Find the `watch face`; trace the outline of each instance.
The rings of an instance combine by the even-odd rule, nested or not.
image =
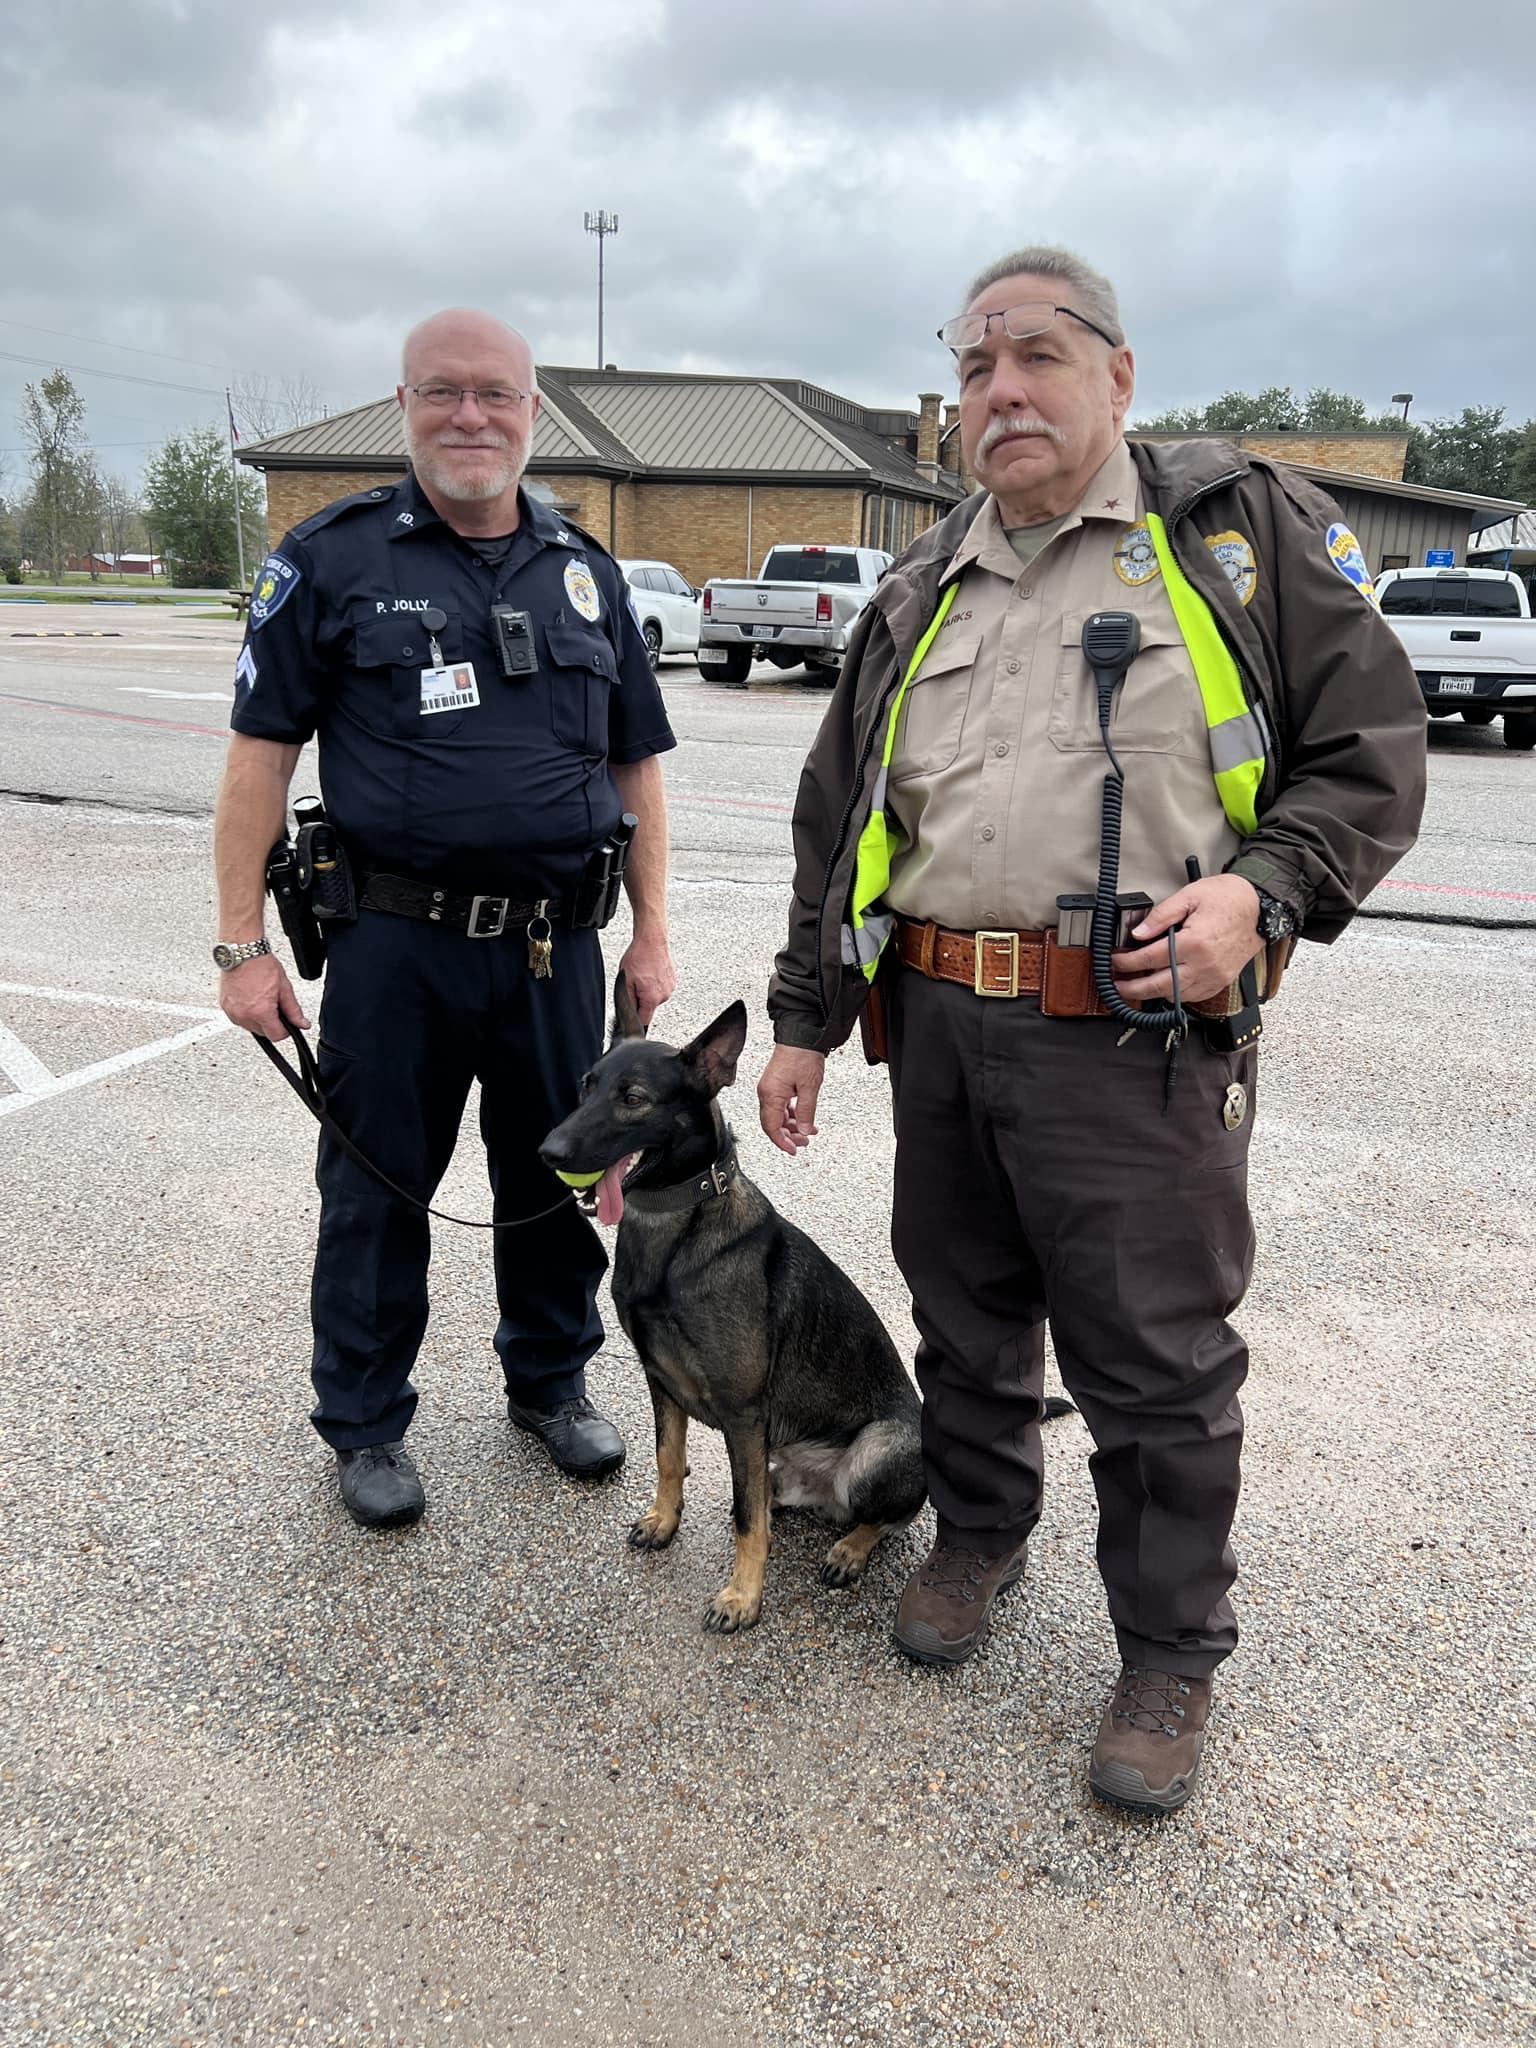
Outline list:
[[[212,951],[215,964],[222,969],[226,969],[233,965],[233,950],[229,945],[221,943],[215,945]]]

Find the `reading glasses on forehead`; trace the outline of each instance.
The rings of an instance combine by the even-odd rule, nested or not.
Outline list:
[[[1088,328],[1114,348],[1122,345],[1101,327],[1069,306],[1053,305],[1046,302],[1024,302],[992,313],[966,312],[947,321],[937,332],[940,341],[955,351],[980,345],[985,339],[994,320],[1002,321],[1004,335],[1013,340],[1023,340],[1047,331],[1058,314],[1065,314]]]
[[[505,410],[524,402],[531,394],[510,386],[470,387],[456,387],[443,382],[434,381],[406,387],[425,405],[435,409],[457,407],[462,399],[474,399],[484,411]]]

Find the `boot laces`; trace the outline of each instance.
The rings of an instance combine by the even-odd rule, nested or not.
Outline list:
[[[409,1469],[410,1463],[402,1442],[395,1442],[363,1447],[354,1454],[358,1463],[373,1467],[386,1466],[392,1469],[399,1470]]]
[[[1148,1668],[1127,1666],[1117,1686],[1112,1709],[1112,1719],[1147,1733],[1160,1732],[1170,1739],[1177,1739],[1184,1731],[1180,1725],[1188,1718],[1185,1703],[1191,1696],[1191,1687],[1188,1681],[1174,1674]]]
[[[922,1583],[945,1598],[973,1604],[983,1583],[983,1573],[990,1561],[980,1554],[957,1546],[943,1546],[936,1549],[924,1569]]]

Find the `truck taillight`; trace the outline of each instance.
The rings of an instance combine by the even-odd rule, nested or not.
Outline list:
[[[817,624],[828,624],[832,622],[833,611],[832,600],[829,593],[823,592],[817,594],[816,611]]]
[[[706,586],[702,598],[702,608],[703,616],[707,618],[712,615],[712,593]]]

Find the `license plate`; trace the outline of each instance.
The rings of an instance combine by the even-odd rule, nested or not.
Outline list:
[[[707,665],[723,663],[727,660],[727,649],[712,647],[702,647],[698,650],[697,659],[701,665]]]
[[[1475,678],[1470,675],[1442,675],[1439,682],[1440,692],[1447,694],[1472,694],[1475,689]]]
[[[755,625],[749,629],[752,638],[759,639],[770,639],[773,635],[774,629],[768,625]]]

